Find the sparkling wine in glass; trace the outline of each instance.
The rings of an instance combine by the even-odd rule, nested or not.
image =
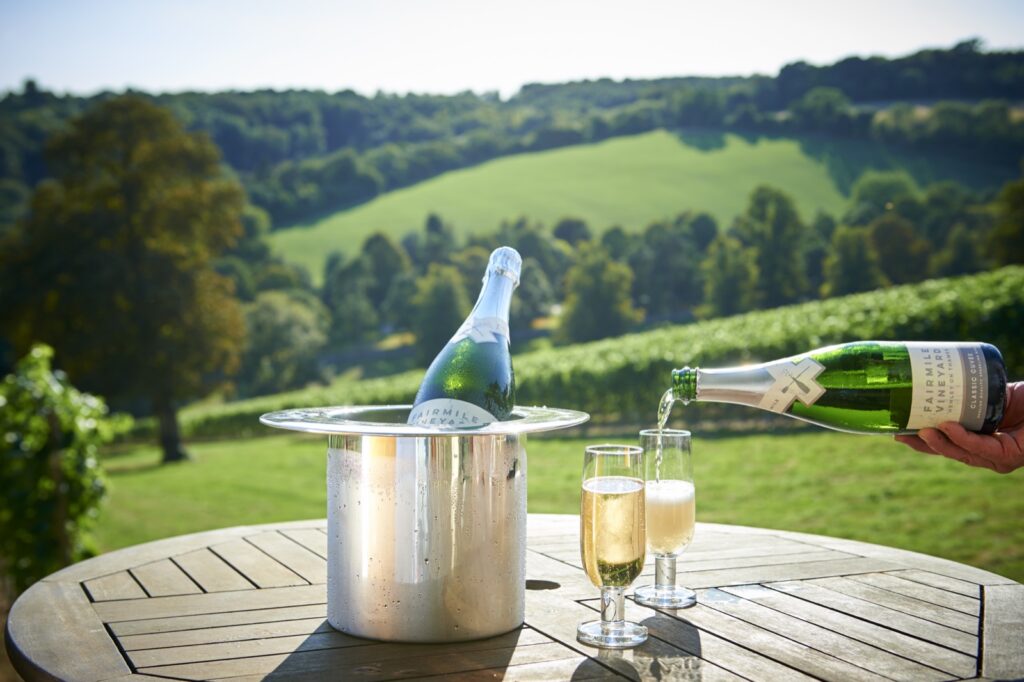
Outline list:
[[[676,584],[676,559],[692,541],[695,524],[695,488],[693,483],[690,432],[681,430],[661,429],[640,431],[641,446],[647,453],[645,471],[647,549],[655,555],[655,584],[638,588],[634,595],[637,602],[646,606],[677,609],[692,606],[696,601],[695,592]]]
[[[581,499],[581,553],[585,572],[595,586],[601,588],[601,619],[582,623],[578,626],[577,637],[580,642],[598,647],[625,648],[642,644],[647,638],[647,627],[624,620],[624,592],[640,574],[645,560],[645,526],[643,464],[643,451],[640,447],[624,445],[599,445],[586,448],[583,469]]]

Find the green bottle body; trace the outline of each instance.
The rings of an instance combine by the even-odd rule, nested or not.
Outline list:
[[[754,366],[714,370],[684,368],[673,372],[673,397],[685,403],[693,400],[747,405],[797,418],[820,426],[848,432],[872,434],[906,434],[947,421],[958,421],[973,432],[992,433],[1003,417],[1007,377],[1001,354],[992,344],[979,343],[861,341],[826,347],[788,358]]]
[[[511,356],[508,317],[512,293],[519,280],[520,259],[518,253],[507,247],[501,247],[492,253],[479,298],[470,314],[456,333],[431,363],[417,393],[408,423],[426,426],[473,428],[510,418],[515,402],[515,379]]]

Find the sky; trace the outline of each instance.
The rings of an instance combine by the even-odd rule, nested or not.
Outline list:
[[[774,75],[782,65],[800,60],[823,65],[850,55],[901,56],[925,47],[948,47],[966,38],[980,37],[988,50],[1024,47],[1024,2],[1004,0],[855,0],[763,0],[706,2],[638,0],[313,0],[0,0],[0,91],[16,89],[29,77],[47,89],[84,94],[130,87],[155,92],[272,88],[438,93],[497,91],[507,97],[529,82],[561,82],[591,78],[647,78],[677,75]]]

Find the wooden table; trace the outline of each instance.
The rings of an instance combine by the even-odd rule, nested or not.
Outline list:
[[[680,582],[698,591],[698,605],[678,612],[658,612],[627,602],[627,617],[647,625],[652,636],[644,646],[623,652],[599,651],[574,641],[577,622],[598,617],[597,594],[580,569],[577,516],[530,515],[526,626],[489,640],[443,645],[390,644],[359,639],[336,632],[325,621],[325,560],[327,539],[323,520],[228,529],[172,538],[113,552],[69,567],[32,586],[12,607],[6,642],[16,668],[28,679],[117,680],[292,677],[311,679],[372,680],[448,677],[457,679],[598,679],[626,677],[648,679],[901,679],[1014,678],[1024,676],[1024,586],[1000,576],[946,560],[880,546],[820,536],[699,523],[695,541],[680,561]],[[652,582],[653,564],[649,563],[638,584]]]

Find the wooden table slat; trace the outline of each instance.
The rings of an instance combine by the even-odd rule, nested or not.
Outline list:
[[[326,583],[326,560],[321,556],[316,554],[294,540],[279,532],[270,532],[246,537],[246,540],[273,558],[310,583]]]
[[[711,608],[701,603],[676,613],[676,617],[705,632],[709,632],[729,641],[752,650],[810,676],[828,679],[861,680],[877,682],[885,678],[788,638]],[[587,602],[596,611],[599,607],[599,601]]]
[[[8,614],[6,637],[6,643],[14,668],[26,679],[104,680],[128,674],[132,672],[95,614],[82,586],[77,583],[56,583],[41,581],[31,587],[16,600]]]
[[[288,676],[302,679],[305,674],[316,673],[322,676],[327,672],[336,679],[351,680],[375,680],[449,673],[535,662],[542,662],[574,657],[578,654],[562,644],[553,641],[518,646],[513,642],[503,647],[495,647],[492,639],[458,645],[373,645],[311,650],[290,654],[266,655],[230,660],[222,660],[140,669],[145,673],[190,679],[215,679],[239,674]]]
[[[176,564],[168,558],[135,567],[130,571],[143,587],[150,597],[155,597],[202,593],[202,589]]]
[[[865,620],[779,591],[758,585],[722,587],[722,590],[803,620],[823,626],[849,637],[913,661],[927,661],[930,666],[951,675],[962,677],[973,675],[978,667],[975,658]]]
[[[305,585],[309,583],[287,567],[244,539],[237,539],[224,543],[220,543],[209,547],[212,551],[231,565],[249,580],[260,588]]]
[[[299,530],[282,531],[283,534],[323,558],[327,559],[327,536],[322,530],[316,529],[297,529]]]
[[[966,596],[976,600],[980,599],[980,585],[978,584],[923,570],[915,569],[903,569],[889,572],[889,574],[897,577]]]
[[[937,588],[900,577],[892,573],[850,575],[850,579],[916,599],[964,613],[976,619],[980,612],[980,600],[957,593]]]
[[[108,623],[111,630],[117,637],[184,631],[198,629],[278,622],[311,618],[326,618],[326,603],[319,603],[310,605],[234,611],[133,620]]]
[[[785,581],[767,585],[792,595],[887,627],[894,628],[911,635],[968,654],[974,654],[977,650],[977,637],[912,615],[838,592],[810,582]]]
[[[207,592],[217,592],[255,589],[256,585],[247,579],[233,567],[207,548],[203,548],[175,557],[175,561],[187,574]]]
[[[1024,584],[989,586],[984,588],[984,613],[981,675],[997,679],[1024,678]]]
[[[806,581],[834,591],[898,611],[973,635],[978,633],[978,618],[960,612],[857,581],[851,576],[819,579]]]
[[[908,680],[937,681],[949,679],[947,674],[851,638],[842,633],[795,617],[743,598],[731,592],[711,588],[698,593],[698,600],[710,608],[727,614],[756,626],[794,640],[804,645],[884,677],[896,680]]]
[[[326,603],[326,594],[324,585],[303,585],[291,587],[273,588],[247,591],[243,594],[230,592],[149,598],[145,600],[136,600],[101,602],[94,604],[95,611],[105,623],[135,620],[250,610]]]
[[[323,616],[303,619],[228,626],[223,626],[134,635],[123,635],[118,637],[121,647],[128,652],[147,649],[164,648],[228,642],[240,640],[251,640],[298,635],[306,635],[330,631],[331,627]]]
[[[93,601],[103,601],[133,599],[143,599],[147,597],[146,593],[128,571],[121,571],[113,574],[92,579],[82,583]]]

